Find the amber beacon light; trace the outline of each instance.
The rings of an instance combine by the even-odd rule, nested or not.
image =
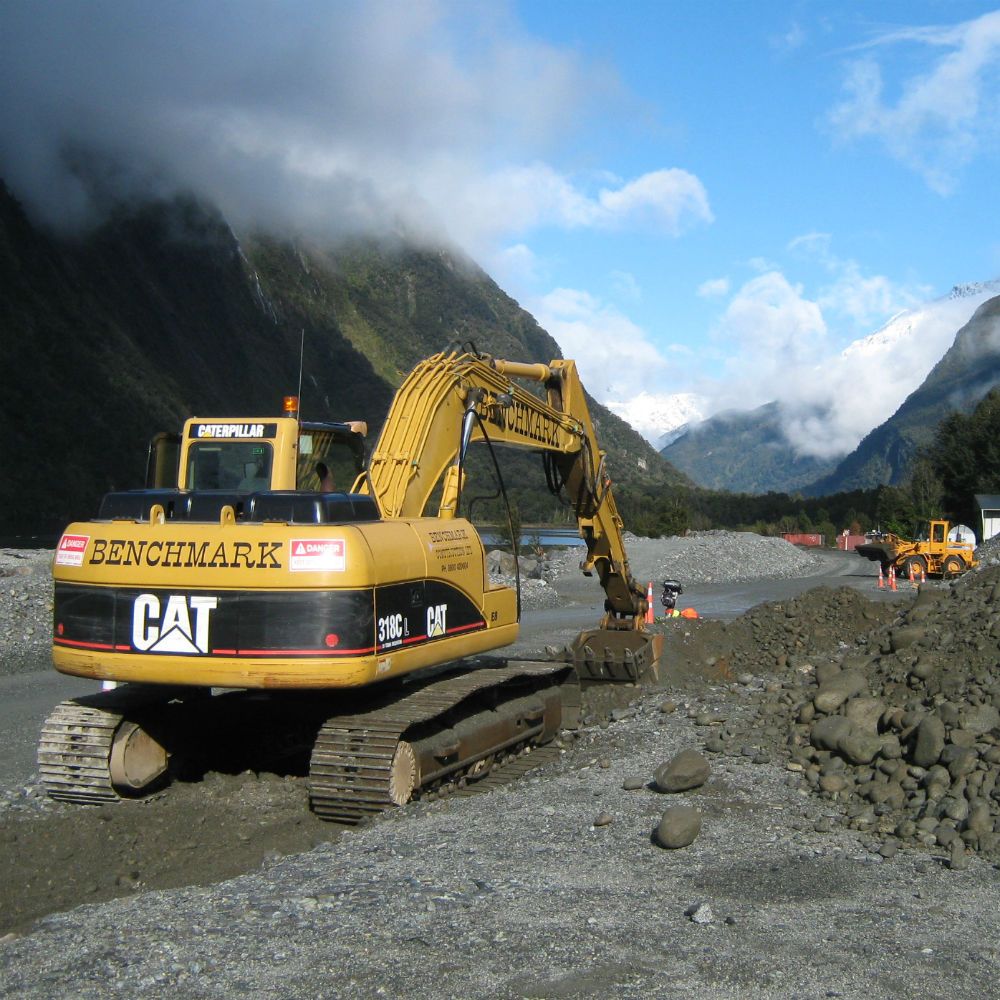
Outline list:
[[[283,397],[283,411],[286,416],[294,418],[298,417],[299,403],[299,396],[290,395]]]

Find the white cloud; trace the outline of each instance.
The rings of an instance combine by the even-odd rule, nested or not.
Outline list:
[[[730,280],[724,276],[723,278],[711,279],[705,281],[698,286],[697,293],[698,297],[708,298],[719,297],[727,295],[730,289]]]
[[[730,302],[715,333],[716,339],[725,341],[737,352],[732,365],[740,365],[749,359],[755,361],[755,367],[782,370],[814,358],[826,335],[826,326],[819,304],[804,297],[802,285],[792,285],[780,271],[769,271],[746,282]]]
[[[670,366],[659,350],[649,339],[645,331],[614,307],[584,291],[559,288],[530,303],[530,310],[539,322],[558,342],[565,356],[576,361],[584,384],[594,397],[601,401],[628,399],[643,391],[657,391],[670,373]]]
[[[676,235],[693,223],[714,221],[705,190],[698,178],[684,170],[673,168],[650,172],[616,189],[605,188],[599,192],[595,214],[596,224],[610,228],[622,228],[628,226],[646,226]]]
[[[545,162],[510,166],[485,174],[460,175],[458,171],[452,172],[440,195],[448,203],[452,231],[458,230],[463,243],[475,247],[507,233],[524,233],[538,227],[550,226],[565,229],[623,230],[628,228],[649,229],[675,236],[691,226],[713,221],[705,190],[696,177],[679,169],[655,171],[614,188],[605,187],[593,194]]]
[[[728,355],[723,378],[699,384],[709,414],[728,409],[747,410],[773,400],[778,401],[785,438],[798,453],[823,458],[839,457],[855,448],[863,436],[890,417],[949,347],[956,333],[980,303],[992,294],[988,287],[975,295],[926,303],[926,296],[917,303],[918,290],[899,289],[883,277],[862,274],[856,262],[836,259],[821,233],[793,241],[797,247],[824,254],[836,280],[811,296],[779,271],[771,271],[748,280],[733,296],[713,334]],[[880,329],[840,350],[827,324],[837,315],[861,322],[881,312],[881,319],[903,308]]]
[[[800,452],[830,458],[853,450],[865,434],[889,418],[918,386],[951,345],[958,329],[965,325],[975,308],[991,294],[985,291],[977,296],[940,300],[896,316],[879,331],[848,346],[844,351],[800,372],[784,386],[780,398],[786,437]]]
[[[884,66],[873,51],[850,63],[844,85],[845,97],[827,116],[836,134],[846,140],[872,137],[883,143],[892,156],[921,174],[932,189],[944,195],[953,190],[961,169],[998,135],[997,73],[1000,66],[1000,10],[954,26],[904,29],[881,35],[865,47],[880,52],[906,44],[945,51],[925,71],[902,81],[896,101],[885,98]]]
[[[832,252],[830,235],[823,233],[810,233],[794,238],[787,247],[794,254],[818,262],[830,276],[830,281],[820,287],[816,297],[817,302],[827,315],[846,318],[857,329],[870,329],[895,313],[913,307],[928,298],[931,290],[925,286],[902,286],[881,275],[864,275],[856,261],[839,257]]]
[[[712,218],[705,189],[695,176],[679,168],[657,169],[621,181],[598,167],[585,177],[572,176],[551,162],[552,152],[593,118],[631,110],[633,101],[617,78],[600,64],[587,63],[572,46],[552,46],[525,34],[506,5],[382,0],[377,4],[300,0],[292,9],[264,0],[213,3],[174,0],[166,17],[157,5],[93,0],[84,6],[9,0],[0,6],[0,34],[5,40],[0,81],[0,172],[20,197],[57,223],[86,217],[104,177],[115,196],[194,190],[218,204],[231,220],[335,235],[346,229],[450,237],[476,256],[484,256],[540,226],[612,230],[638,228],[674,235]]]

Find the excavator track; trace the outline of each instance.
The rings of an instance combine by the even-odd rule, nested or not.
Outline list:
[[[120,713],[91,706],[75,701],[66,701],[59,704],[44,723],[37,752],[39,774],[49,797],[62,801],[91,804],[117,800],[120,796],[113,786],[109,764],[114,736],[123,719]]]
[[[43,723],[37,753],[39,775],[49,797],[57,800],[83,804],[99,804],[146,793],[167,777],[168,753],[144,726],[146,714],[163,706],[178,694],[177,688],[128,684],[117,689],[61,702]]]
[[[575,725],[578,697],[574,674],[568,668],[546,663],[524,662],[442,678],[389,705],[353,715],[332,717],[320,729],[310,763],[310,807],[323,819],[355,824],[407,800],[447,778],[485,773],[494,756],[552,739],[559,728]],[[436,724],[445,729],[444,718],[452,713],[459,715],[482,695],[498,698],[497,710],[492,713],[503,721],[491,721],[478,735],[462,744],[440,734],[409,742],[423,728]],[[562,708],[555,728],[545,723],[540,710],[503,697],[517,693],[517,685],[532,687],[532,696],[547,688],[561,700]]]

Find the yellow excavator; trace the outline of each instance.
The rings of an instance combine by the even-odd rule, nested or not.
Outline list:
[[[60,672],[103,681],[109,690],[59,704],[44,725],[38,753],[40,776],[52,798],[85,803],[145,795],[201,759],[261,760],[307,752],[310,805],[323,818],[352,823],[450,782],[474,780],[500,761],[578,724],[580,681],[635,681],[655,660],[644,622],[647,596],[630,574],[618,513],[574,361],[518,364],[469,351],[438,354],[420,363],[397,391],[378,442],[367,459],[363,423],[313,423],[299,420],[297,398],[287,396],[282,417],[193,417],[179,434],[159,434],[151,444],[146,489],[107,493],[95,519],[68,525],[54,554],[54,665]],[[461,515],[470,444],[530,449],[542,454],[550,487],[573,507],[586,548],[582,572],[597,575],[607,597],[601,626],[579,635],[562,662],[522,661],[483,656],[517,640],[520,616],[519,591],[490,582],[483,543],[471,521]]]

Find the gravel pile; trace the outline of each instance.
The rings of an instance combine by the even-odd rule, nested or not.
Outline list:
[[[1000,565],[1000,535],[997,535],[989,539],[977,547],[975,552],[976,556],[980,561],[982,569],[988,566]]]
[[[633,576],[639,581],[653,580],[654,584],[665,579],[677,579],[685,585],[726,582],[746,582],[754,580],[798,577],[807,574],[819,565],[816,556],[779,538],[767,537],[748,532],[705,531],[664,538],[653,539],[639,538],[626,532],[625,543]],[[554,558],[551,575],[555,578],[579,572],[580,553],[569,550]]]
[[[11,674],[36,669],[39,657],[47,655],[51,638],[52,592],[51,568],[52,552],[47,550],[1,549],[0,554],[0,655],[2,659],[0,673]]]

